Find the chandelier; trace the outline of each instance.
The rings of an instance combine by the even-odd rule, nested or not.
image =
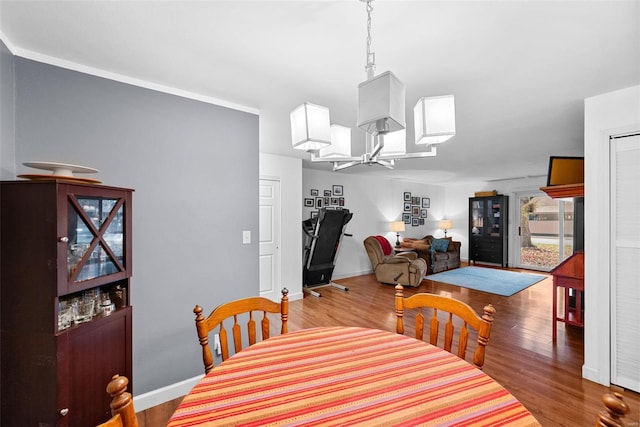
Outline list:
[[[377,164],[390,169],[394,168],[396,160],[414,158],[432,157],[437,155],[436,146],[446,141],[455,135],[455,108],[453,95],[423,97],[418,100],[414,108],[415,145],[426,147],[424,151],[406,153],[405,106],[405,86],[390,70],[375,76],[375,53],[371,51],[371,26],[372,0],[359,0],[366,3],[367,18],[366,67],[367,80],[358,85],[358,110],[357,127],[365,131],[365,153],[358,157],[351,156],[351,128],[335,124],[330,124],[329,108],[307,102],[294,109],[290,115],[293,148],[310,152],[312,162],[332,162],[334,172],[358,165],[370,165]]]

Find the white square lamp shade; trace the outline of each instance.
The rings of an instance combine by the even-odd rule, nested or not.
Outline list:
[[[358,89],[358,117],[357,126],[370,134],[392,132],[405,128],[405,86],[392,72],[388,71],[359,84]]]
[[[439,222],[439,228],[444,230],[448,230],[452,228],[452,221],[450,220],[444,219]]]
[[[390,230],[393,232],[404,232],[405,230],[405,225],[403,221],[392,221],[390,225]]]
[[[383,136],[384,140],[384,145],[380,153],[384,156],[393,156],[404,155],[406,152],[406,130],[402,129],[394,132],[390,132]]]
[[[445,96],[427,97],[420,98],[414,109],[415,131],[415,144],[428,144],[433,145],[443,143],[455,135],[455,110],[454,95],[443,95]]]
[[[331,145],[321,148],[318,152],[319,157],[326,159],[336,158],[337,159],[351,156],[351,128],[335,124],[330,125]]]
[[[292,111],[290,115],[292,142],[293,148],[307,151],[318,150],[331,144],[330,117],[328,108],[319,105],[308,103],[304,103]]]

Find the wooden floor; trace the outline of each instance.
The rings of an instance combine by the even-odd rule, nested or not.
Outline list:
[[[583,361],[583,334],[581,329],[558,324],[558,342],[553,345],[551,323],[552,280],[551,276],[512,297],[504,297],[450,285],[424,280],[419,288],[406,288],[405,296],[416,292],[430,292],[447,295],[465,301],[481,314],[484,305],[491,303],[496,309],[495,321],[483,371],[498,381],[523,403],[544,426],[554,427],[563,426],[578,427],[593,426],[597,414],[604,409],[600,399],[608,388],[580,378]],[[291,302],[289,308],[289,331],[313,327],[338,325],[361,326],[395,331],[394,286],[379,284],[371,274],[335,281],[350,288],[348,292],[332,287],[319,288],[322,298],[307,296],[301,300]],[[138,413],[140,427],[164,426],[181,399]],[[623,397],[632,410],[625,419],[628,427],[640,426],[640,394],[626,390]]]

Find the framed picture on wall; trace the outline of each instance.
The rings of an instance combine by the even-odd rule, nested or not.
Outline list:
[[[425,222],[424,218],[419,218],[419,225],[424,225],[425,223]]]
[[[420,197],[412,197],[412,205],[414,205],[419,206],[420,204]]]
[[[313,207],[314,205],[314,200],[311,198],[305,198],[304,201],[304,206],[307,207]]]
[[[430,208],[430,198],[422,198],[422,208]]]
[[[324,206],[329,206],[331,203],[331,198],[329,197],[324,197]]]
[[[412,226],[417,227],[415,226],[419,226],[419,218],[412,218]]]
[[[324,190],[324,197],[331,197],[332,193],[331,195],[331,190]]]
[[[337,197],[332,197],[331,200],[331,205],[339,205],[339,198]]]
[[[318,211],[311,211],[311,217],[312,219],[317,217],[318,215]]]
[[[405,202],[409,201],[410,203],[411,199],[411,193],[409,192],[404,192],[404,200]]]
[[[310,195],[313,196],[318,196],[319,194],[319,190],[317,189],[311,189],[310,191]]]
[[[343,186],[341,185],[333,185],[332,189],[333,191],[333,195],[336,196],[342,196],[343,194]]]
[[[413,206],[412,211],[412,217],[419,217],[420,215],[420,208],[417,206]]]
[[[339,206],[344,206],[345,204],[345,199],[344,197],[340,197],[339,200]]]
[[[315,201],[315,207],[317,208],[321,208],[325,205],[323,204],[324,198],[320,197],[317,197]]]
[[[410,213],[403,213],[402,217],[405,224],[411,224],[411,217]]]
[[[420,213],[420,217],[424,219],[425,217],[426,219],[428,214],[427,210],[428,209],[421,209]]]
[[[411,203],[407,202],[405,202],[404,205],[404,212],[410,212],[411,210]]]

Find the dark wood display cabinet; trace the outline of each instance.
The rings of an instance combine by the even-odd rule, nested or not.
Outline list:
[[[469,198],[469,261],[475,263],[476,261],[499,264],[504,268],[508,266],[508,196],[502,195]]]
[[[132,308],[129,301],[132,266],[132,190],[70,181],[44,180],[40,181],[3,181],[0,188],[1,340],[1,426],[94,426],[110,418],[110,399],[104,388],[114,373],[132,378]]]

